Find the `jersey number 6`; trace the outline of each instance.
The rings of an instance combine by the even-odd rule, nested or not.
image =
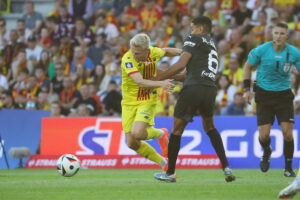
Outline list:
[[[217,73],[218,67],[218,59],[217,59],[218,57],[217,52],[215,50],[211,50],[208,57],[208,66],[209,70],[213,72],[215,74]]]

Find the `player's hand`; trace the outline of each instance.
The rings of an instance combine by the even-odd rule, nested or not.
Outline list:
[[[243,96],[245,100],[249,105],[251,101],[251,100],[253,97],[253,92],[249,91],[245,91]]]
[[[162,83],[161,86],[164,90],[170,91],[176,86],[172,83],[173,79],[168,79],[160,82]]]

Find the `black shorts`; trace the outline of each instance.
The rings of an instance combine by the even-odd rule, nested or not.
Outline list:
[[[202,85],[195,85],[191,86],[188,86],[183,88],[180,93],[179,95],[179,99],[177,101],[174,112],[174,116],[188,122],[192,122],[195,115],[200,115],[205,117],[209,117],[213,116],[214,112],[216,93],[217,95],[217,90],[215,87]]]
[[[266,91],[258,87],[257,87],[255,95],[256,108],[257,116],[257,122],[259,126],[262,125],[271,124],[273,125],[276,116],[279,124],[282,122],[289,122],[294,123],[294,110],[293,103],[294,95],[290,89],[282,91],[276,92],[270,91]]]

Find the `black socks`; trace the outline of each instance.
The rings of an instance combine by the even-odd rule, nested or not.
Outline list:
[[[168,167],[167,174],[170,175],[175,173],[176,162],[178,154],[180,147],[181,139],[181,135],[175,135],[171,134],[170,137],[168,147],[168,163],[169,163]]]
[[[221,162],[222,166],[223,169],[228,166],[228,162],[226,157],[224,148],[222,140],[220,135],[217,129],[213,129],[207,132],[208,137],[209,136],[211,143],[215,150]]]

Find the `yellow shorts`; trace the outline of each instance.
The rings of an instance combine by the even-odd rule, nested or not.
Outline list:
[[[153,124],[154,126],[154,119],[156,108],[156,104],[150,103],[152,104],[142,104],[137,106],[129,105],[122,105],[122,124],[124,132],[127,133],[131,131],[134,121],[140,121],[145,122],[152,126]]]

